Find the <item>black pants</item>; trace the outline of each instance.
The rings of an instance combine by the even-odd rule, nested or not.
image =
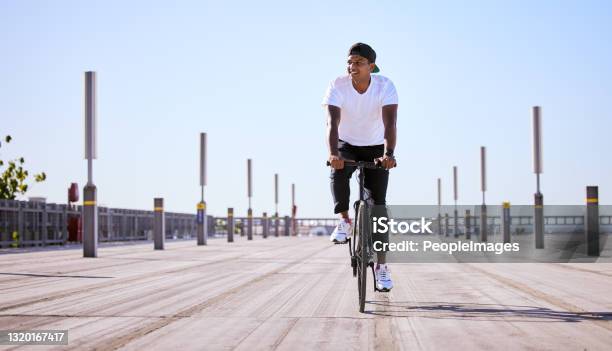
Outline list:
[[[364,198],[372,209],[371,216],[376,217],[387,216],[386,206],[386,194],[389,174],[389,170],[379,169],[364,169]],[[332,169],[330,177],[331,181],[331,187],[334,203],[334,213],[341,213],[349,210],[350,196],[350,181],[352,174],[356,171],[356,166],[345,166],[342,170]],[[382,157],[384,153],[384,145],[362,146],[354,146],[344,141],[339,140],[338,148],[340,156],[345,160],[364,161],[372,161],[376,158]],[[373,240],[388,243],[388,233],[384,234],[373,234]]]
[[[350,194],[350,181],[352,174],[356,171],[356,166],[345,166],[342,170],[332,169],[330,177],[331,181],[331,187],[334,203],[334,213],[341,213],[349,210]],[[386,194],[388,182],[389,171],[382,169],[364,169],[364,189],[366,201],[371,205],[386,205]],[[354,146],[344,141],[339,140],[338,147],[340,157],[346,160],[363,161],[372,161],[376,158],[382,157],[384,153],[384,145],[362,146]]]

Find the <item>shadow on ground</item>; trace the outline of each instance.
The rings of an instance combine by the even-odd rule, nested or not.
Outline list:
[[[486,304],[474,304],[439,302],[424,302],[420,303],[396,301],[388,301],[376,300],[366,302],[366,313],[377,316],[394,317],[415,317],[439,319],[492,320],[511,320],[528,322],[532,321],[569,322],[596,321],[612,321],[612,312],[577,312],[559,311],[542,307]],[[368,311],[368,307],[376,309]]]

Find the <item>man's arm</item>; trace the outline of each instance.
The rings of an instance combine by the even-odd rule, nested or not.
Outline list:
[[[338,128],[340,122],[341,116],[341,110],[339,107],[331,105],[327,105],[327,111],[328,115],[327,122],[327,130],[329,157],[329,161],[332,167],[336,169],[342,169],[344,166],[344,162],[340,159],[338,149],[338,143],[339,139]]]
[[[384,141],[385,155],[381,159],[384,167],[388,169],[395,166],[395,159],[391,156],[386,156],[389,152],[392,156],[396,146],[397,130],[396,125],[398,104],[392,104],[390,105],[386,105],[382,107],[382,115],[384,127]]]

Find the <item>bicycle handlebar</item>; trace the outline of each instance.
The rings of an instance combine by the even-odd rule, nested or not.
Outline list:
[[[379,161],[356,161],[344,160],[344,164],[350,166],[355,166],[358,168],[381,169],[385,169]],[[327,166],[331,166],[331,164],[328,160],[326,163]],[[397,164],[393,167],[397,167]]]

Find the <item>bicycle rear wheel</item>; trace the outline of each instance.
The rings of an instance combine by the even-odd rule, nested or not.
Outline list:
[[[357,266],[357,272],[359,296],[359,311],[363,313],[365,308],[367,279],[369,264],[369,247],[368,243],[369,237],[369,230],[370,228],[368,222],[369,214],[365,201],[360,201],[358,208],[357,219],[356,225],[358,229],[358,237],[356,243],[358,243],[359,247],[357,255],[358,259]]]

